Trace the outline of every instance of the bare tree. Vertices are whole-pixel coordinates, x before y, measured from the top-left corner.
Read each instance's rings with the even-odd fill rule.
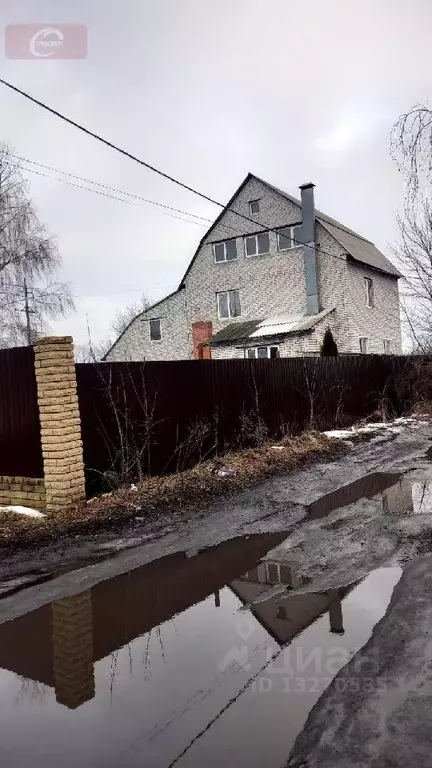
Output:
[[[401,299],[402,318],[412,339],[414,349],[423,353],[432,351],[432,205],[430,195],[430,185],[432,169],[432,110],[424,105],[418,105],[401,115],[393,128],[391,139],[391,151],[400,171],[404,174],[406,182],[406,195],[404,216],[398,216],[399,240],[392,252],[398,261],[405,278],[402,284]]]
[[[0,347],[32,342],[38,334],[45,331],[49,320],[63,315],[75,307],[69,286],[55,280],[55,274],[61,263],[57,245],[40,222],[33,204],[28,195],[28,184],[24,179],[19,162],[11,153],[4,143],[0,148]]]
[[[399,236],[399,241],[392,251],[399,262],[405,279],[401,298],[402,310],[402,315],[416,350],[424,353],[432,351],[432,203],[426,198],[417,198],[407,202],[404,216],[398,216]]]
[[[116,336],[120,336],[126,329],[130,323],[134,320],[136,316],[150,307],[151,303],[143,293],[141,298],[139,301],[135,302],[121,310],[118,310],[112,322],[111,327]]]
[[[409,196],[415,195],[419,190],[423,181],[428,180],[432,171],[432,110],[425,105],[417,105],[401,115],[393,128],[391,138],[391,151],[400,171],[404,173],[407,181],[407,189]]]
[[[94,363],[101,362],[104,356],[110,347],[111,345],[111,340],[97,342],[91,341],[84,343],[75,345],[75,360],[79,363]]]

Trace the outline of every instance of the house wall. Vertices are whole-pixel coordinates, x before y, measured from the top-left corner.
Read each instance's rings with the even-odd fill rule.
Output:
[[[399,294],[398,287],[398,280],[394,277],[383,274],[358,264],[348,263],[347,276],[348,274],[347,301],[352,309],[350,313],[350,344],[354,352],[359,352],[359,337],[368,337],[368,353],[384,354],[383,340],[388,338],[391,342],[391,351],[400,355],[402,348]],[[374,307],[367,307],[365,296],[365,278],[373,279]]]
[[[251,178],[227,210],[202,244],[186,278],[184,288],[138,317],[108,355],[106,360],[153,360],[186,359],[193,357],[192,326],[198,322],[211,322],[213,335],[230,323],[245,319],[258,319],[282,313],[303,314],[307,311],[306,291],[302,245],[279,254],[276,233],[270,231],[270,253],[262,256],[245,257],[244,236],[262,230],[262,224],[274,228],[301,223],[301,206],[290,201],[258,180]],[[317,327],[312,333],[284,342],[280,353],[286,356],[319,352],[325,327],[330,324],[340,353],[359,353],[359,337],[366,336],[369,340],[369,352],[383,353],[383,339],[391,339],[393,352],[401,351],[401,337],[397,280],[366,267],[348,262],[344,248],[318,221],[316,227],[318,292],[320,309],[336,308],[324,328]],[[241,317],[229,320],[219,320],[216,293],[231,289],[240,289]],[[213,242],[234,238],[237,243],[237,260],[224,263],[214,263]],[[240,344],[234,347],[212,348],[212,358],[244,356]],[[162,338],[160,342],[150,342],[148,319],[162,318]],[[375,306],[370,310],[365,303],[364,276],[374,280]],[[255,216],[249,213],[249,201],[260,199],[260,212]],[[254,221],[238,217],[235,210]]]
[[[270,231],[270,254],[251,257],[245,257],[244,235],[262,230],[262,226],[241,218],[232,211],[227,211],[203,244],[186,279],[189,320],[192,323],[198,320],[212,320],[214,333],[222,329],[231,320],[220,320],[217,313],[216,292],[232,289],[240,289],[242,317],[257,319],[282,312],[305,313],[307,306],[303,259],[303,250],[301,246],[282,253],[277,252],[276,234]],[[282,197],[257,180],[251,179],[232,204],[233,209],[270,227],[278,227],[301,222],[301,208]],[[230,239],[237,235],[237,260],[220,264],[214,263],[212,243],[219,240]],[[260,199],[260,212],[255,216],[249,214],[249,200]]]
[[[192,337],[190,324],[186,322],[186,290],[181,290],[168,297],[138,316],[116,343],[106,357],[107,362],[149,360],[153,361],[166,360],[187,359],[192,357]],[[162,337],[160,341],[150,341],[149,319],[161,319],[161,333]]]

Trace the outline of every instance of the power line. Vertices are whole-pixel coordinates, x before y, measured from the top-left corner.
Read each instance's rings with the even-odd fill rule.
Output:
[[[23,171],[35,174],[53,181],[55,181],[83,190],[108,198],[113,199],[138,208],[145,209],[145,206],[139,204],[108,193],[69,181],[65,179],[55,178],[35,169],[31,168],[22,167]],[[163,215],[199,226],[207,226],[206,224],[181,217],[165,211],[160,211]]]
[[[76,174],[60,169],[26,158],[12,154],[10,156],[18,160],[35,165],[41,168],[73,178],[77,180],[103,188],[156,206],[199,219],[208,223],[212,223],[212,219],[208,218],[164,204],[160,202],[149,199],[143,197],[91,179],[86,178]]]

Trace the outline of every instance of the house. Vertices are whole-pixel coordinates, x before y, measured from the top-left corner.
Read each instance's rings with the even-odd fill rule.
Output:
[[[111,347],[105,359],[109,361],[136,360],[166,360],[204,358],[283,357],[319,354],[325,330],[330,327],[340,353],[401,353],[401,342],[398,279],[401,275],[392,263],[369,241],[315,208],[313,183],[300,186],[301,200],[297,199],[257,177],[250,172],[202,239],[176,291],[137,316]]]

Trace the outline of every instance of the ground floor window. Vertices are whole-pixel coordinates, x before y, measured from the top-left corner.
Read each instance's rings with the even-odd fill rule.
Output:
[[[365,354],[369,353],[368,352],[368,338],[364,337],[359,338],[360,353]]]
[[[383,348],[384,354],[391,354],[392,351],[391,346],[391,340],[385,339],[383,341]]]
[[[150,337],[150,341],[157,341],[161,340],[161,319],[153,319],[149,321]]]
[[[256,347],[248,348],[244,350],[245,357],[249,359],[262,358],[275,358],[279,357],[279,348],[276,346],[262,346]]]

